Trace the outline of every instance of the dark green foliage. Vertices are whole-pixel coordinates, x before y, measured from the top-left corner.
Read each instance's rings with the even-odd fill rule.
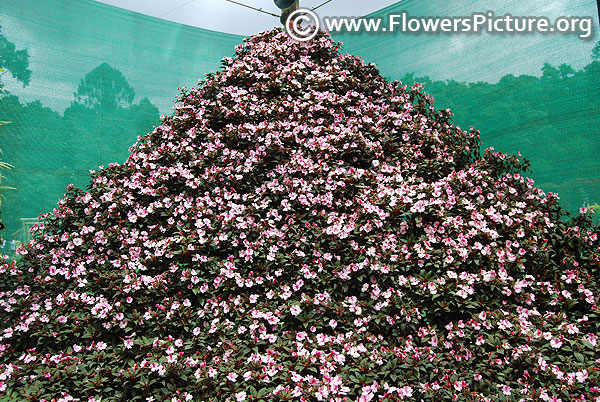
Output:
[[[556,196],[536,188],[525,175],[529,164],[521,157],[479,148],[479,131],[460,129],[452,124],[450,110],[436,110],[422,86],[387,82],[373,65],[339,52],[339,46],[322,32],[313,42],[298,44],[278,29],[245,39],[233,58],[224,58],[222,70],[208,76],[197,89],[184,90],[174,113],[134,146],[127,161],[95,172],[86,191],[71,187],[56,209],[33,229],[34,240],[19,250],[20,260],[0,262],[0,392],[16,393],[31,401],[175,402],[376,401],[588,401],[594,399],[600,376],[600,323],[598,311],[600,260],[598,229],[585,212],[567,221]],[[71,112],[85,113],[82,105]]]

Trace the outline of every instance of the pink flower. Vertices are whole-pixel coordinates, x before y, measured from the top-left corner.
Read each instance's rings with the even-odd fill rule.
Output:
[[[593,345],[595,347],[597,346],[597,342],[598,338],[595,334],[591,333],[587,333],[583,338],[583,340],[587,341]]]
[[[588,379],[588,373],[587,369],[582,370],[584,371],[580,371],[576,373],[576,377],[578,382],[583,383]]]
[[[579,329],[574,325],[572,324],[568,324],[567,327],[568,333],[571,334],[575,334],[579,333]]]
[[[237,379],[238,375],[234,373],[230,373],[227,375],[227,379],[232,382],[235,382]]]
[[[507,385],[498,385],[499,389],[500,387],[504,395],[509,396],[511,395],[512,391],[511,387]]]
[[[561,347],[562,345],[562,344],[561,340],[557,338],[553,338],[550,343],[552,347],[557,349]]]
[[[499,328],[504,330],[512,327],[513,325],[507,320],[501,320],[498,322],[498,326]]]
[[[106,349],[107,345],[107,344],[101,341],[96,344],[96,348],[98,351],[102,351],[102,350]]]
[[[235,394],[236,400],[237,402],[241,402],[246,400],[246,392],[242,392],[244,391]]]
[[[401,398],[402,399],[411,397],[413,393],[413,389],[409,386],[404,386],[398,390],[398,393]]]

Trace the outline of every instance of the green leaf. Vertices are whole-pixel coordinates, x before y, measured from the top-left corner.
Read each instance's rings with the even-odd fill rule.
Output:
[[[590,342],[583,340],[583,344],[590,349],[594,350],[595,351],[596,349]]]

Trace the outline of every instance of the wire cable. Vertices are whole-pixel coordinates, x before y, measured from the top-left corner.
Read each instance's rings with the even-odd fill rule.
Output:
[[[263,8],[258,8],[248,5],[242,3],[234,0],[226,0],[226,1],[245,7],[273,16],[279,18],[280,16],[276,14],[272,13],[262,9]]]
[[[314,11],[319,8],[332,1],[334,0],[328,0],[318,6],[313,8],[312,7],[312,11]]]
[[[164,16],[183,7],[195,1],[196,0],[191,0],[187,2],[166,12],[161,14],[158,16],[159,18]]]

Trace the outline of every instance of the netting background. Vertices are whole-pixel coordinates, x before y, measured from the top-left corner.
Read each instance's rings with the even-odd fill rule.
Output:
[[[90,168],[126,160],[129,146],[159,122],[160,114],[169,114],[179,86],[194,86],[205,73],[219,68],[221,58],[232,55],[242,37],[190,27],[119,9],[89,0],[2,0],[0,7],[0,67],[6,70],[0,77],[0,86],[5,90],[0,101],[0,121],[11,121],[0,129],[1,159],[14,165],[14,169],[3,172],[3,184],[17,189],[3,190],[2,219],[6,227],[0,252],[10,254],[15,241],[27,241],[27,227],[38,214],[51,211],[69,183],[85,188]],[[563,206],[576,213],[581,206],[600,203],[600,113],[600,49],[593,52],[598,39],[596,2],[587,0],[557,1],[465,1],[406,0],[372,14],[382,16],[405,11],[414,16],[462,16],[490,10],[502,14],[547,16],[552,19],[560,15],[595,16],[594,35],[585,41],[575,35],[405,34],[338,34],[333,37],[344,42],[344,51],[376,63],[384,76],[410,84],[419,80],[436,99],[437,108],[452,108],[456,121],[466,130],[472,125],[481,130],[484,144],[502,152],[521,153],[532,162],[532,177],[543,190],[560,193]]]
[[[219,69],[221,58],[232,54],[243,37],[195,28],[146,16],[88,0],[1,0],[0,7],[1,34],[19,50],[26,50],[29,57],[30,80],[26,86],[7,69],[0,82],[5,91],[0,102],[0,121],[11,121],[0,129],[0,147],[3,151],[3,159],[15,167],[3,172],[3,184],[17,189],[3,191],[5,198],[2,203],[2,218],[6,226],[3,237],[6,241],[1,251],[9,254],[14,246],[13,240],[24,241],[27,237],[27,227],[31,222],[20,218],[34,218],[53,209],[70,182],[84,189],[89,180],[89,170],[114,162],[124,162],[133,143],[159,123],[161,114],[169,114],[180,87],[192,87],[209,71]],[[24,71],[23,66],[16,66],[16,71]]]
[[[544,191],[559,193],[563,207],[575,214],[581,207],[600,203],[600,58],[597,2],[592,0],[532,0],[528,1],[494,0],[459,1],[405,0],[373,14],[381,16],[405,11],[411,16],[466,16],[476,12],[493,11],[496,15],[533,16],[547,16],[551,21],[560,16],[594,17],[593,34],[589,39],[581,39],[577,35],[547,34],[461,34],[346,34],[337,36],[345,45],[345,51],[375,62],[384,76],[411,84],[415,81],[424,83],[426,91],[435,97],[437,108],[451,108],[458,123],[466,130],[472,125],[480,129],[484,147],[493,146],[497,151],[519,153],[532,162],[531,176]]]

